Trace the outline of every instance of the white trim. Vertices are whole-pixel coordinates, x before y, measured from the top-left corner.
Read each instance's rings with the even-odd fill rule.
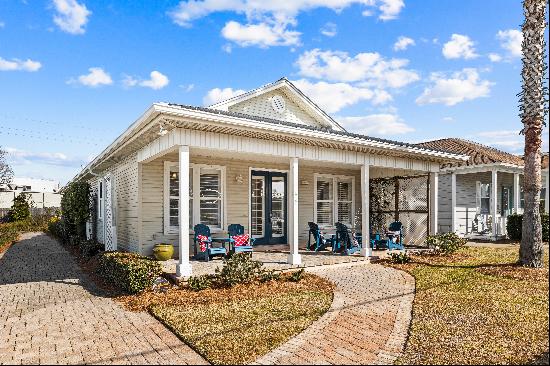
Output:
[[[521,205],[521,201],[520,197],[521,195],[520,178],[520,174],[516,173],[513,178],[513,211],[516,215],[520,213]]]
[[[438,216],[438,192],[439,178],[438,173],[432,173],[429,173],[429,177],[430,183],[429,187],[430,195],[430,205],[429,203],[430,211],[430,235],[434,235],[438,233],[438,221],[439,223]]]
[[[361,255],[368,257],[372,256],[372,249],[370,243],[370,175],[370,167],[367,163],[361,166],[361,208],[362,206],[361,224],[362,242]]]
[[[97,212],[97,219],[99,220],[103,220],[104,214],[104,184],[103,177],[99,177],[97,183],[97,197],[98,201]]]
[[[492,216],[492,236],[495,241],[498,235],[498,226],[497,219],[498,209],[497,211],[498,205],[498,174],[496,169],[491,172],[492,173],[491,190],[491,202],[490,213]]]
[[[337,185],[338,181],[347,181],[351,180],[352,184],[352,199],[351,216],[350,218],[353,222],[349,223],[350,227],[354,227],[355,213],[355,197],[356,193],[355,188],[355,176],[337,175],[318,173],[314,173],[314,183],[313,187],[314,205],[314,222],[319,224],[319,228],[327,229],[328,228],[330,229],[335,227],[335,223],[338,222],[338,208],[337,189]],[[332,179],[332,193],[333,197],[332,201],[333,211],[333,221],[332,225],[322,225],[318,223],[317,218],[317,182],[319,178],[325,178]]]
[[[290,251],[287,262],[292,265],[301,265],[301,257],[298,250],[299,250],[299,158],[290,158],[290,170],[288,178],[288,207],[289,224],[287,225],[288,229],[288,239],[290,246]]]
[[[178,212],[179,232],[179,260],[176,266],[176,274],[178,277],[189,276],[192,274],[192,267],[189,260],[189,219],[188,215],[189,209],[189,174],[182,174],[182,172],[188,172],[190,165],[190,153],[189,146],[180,146],[178,152],[179,190]]]
[[[492,164],[487,164],[471,165],[455,167],[444,168],[439,171],[443,174],[453,172],[457,174],[466,174],[486,172],[490,172],[496,169],[501,172],[514,173],[523,173],[524,167],[513,164],[505,163],[490,163]]]
[[[451,232],[455,233],[457,228],[456,221],[456,202],[457,196],[456,198],[457,188],[456,173],[452,172],[454,173],[451,173]]]
[[[222,190],[221,207],[220,228],[209,226],[212,233],[216,233],[223,232],[227,221],[227,214],[226,209],[227,205],[226,166],[216,165],[189,163],[189,167],[193,172],[193,227],[200,222],[200,169],[220,170],[221,181],[220,183]],[[179,162],[168,161],[164,161],[164,180],[163,191],[164,202],[163,200],[164,215],[163,219],[164,235],[173,235],[179,233],[179,226],[169,226],[169,172],[172,167],[179,167]],[[189,232],[193,233],[192,227]]]

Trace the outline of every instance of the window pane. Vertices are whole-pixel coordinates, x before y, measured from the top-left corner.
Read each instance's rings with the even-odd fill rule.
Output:
[[[345,224],[352,225],[352,206],[351,202],[338,202],[338,221]]]
[[[352,186],[351,182],[347,181],[339,181],[337,184],[337,188],[338,200],[341,201],[352,201]]]
[[[325,179],[318,179],[317,182],[317,200],[332,200],[332,196],[333,192],[332,187],[332,179],[329,180]]]
[[[170,226],[178,226],[179,224],[179,199],[175,198],[170,198],[169,203],[169,218]]]
[[[169,184],[169,195],[172,196],[179,196],[179,173],[174,171],[170,171]]]
[[[220,227],[221,215],[221,200],[200,200],[200,222],[207,225],[211,226]]]
[[[489,214],[490,212],[490,198],[481,198],[481,213],[484,214]]]
[[[482,198],[486,198],[490,197],[490,184],[481,184],[481,196]]]
[[[200,180],[200,197],[217,198],[221,198],[221,181],[220,172],[216,171],[211,173],[212,172],[202,173],[201,171]]]
[[[333,203],[331,202],[317,202],[317,223],[320,225],[332,225],[334,224],[333,217]]]

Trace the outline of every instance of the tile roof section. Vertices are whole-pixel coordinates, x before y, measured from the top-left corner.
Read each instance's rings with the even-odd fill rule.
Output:
[[[500,163],[511,164],[519,166],[523,166],[523,160],[521,156],[514,155],[482,144],[467,140],[456,138],[446,138],[437,140],[429,141],[417,144],[419,146],[426,148],[441,150],[457,154],[467,155],[470,157],[468,161],[464,163],[447,164],[446,166],[460,166],[465,165],[469,166],[489,164]]]

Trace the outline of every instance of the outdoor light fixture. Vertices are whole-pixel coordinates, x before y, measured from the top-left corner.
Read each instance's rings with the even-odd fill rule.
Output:
[[[160,124],[159,122],[159,130],[158,134],[159,136],[163,136],[167,134],[168,132],[168,131],[161,122]]]
[[[242,184],[244,181],[243,176],[240,174],[236,176],[235,179],[237,183]]]

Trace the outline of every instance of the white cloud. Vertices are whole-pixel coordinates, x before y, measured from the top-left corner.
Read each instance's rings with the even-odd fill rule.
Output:
[[[297,17],[301,12],[319,8],[326,8],[339,12],[352,5],[357,4],[368,10],[362,13],[366,16],[374,14],[373,9],[379,9],[379,19],[384,20],[396,19],[404,5],[403,0],[295,0],[291,1],[273,0],[187,0],[179,2],[178,6],[168,13],[175,23],[184,27],[190,27],[194,21],[214,13],[223,12],[230,12],[246,15],[247,24],[242,24],[232,20],[227,23],[222,31],[222,35],[227,39],[234,41],[242,46],[253,46],[268,47],[274,45],[292,46],[300,43],[300,33],[290,28],[297,25]],[[334,33],[329,30],[328,34]]]
[[[293,81],[296,86],[324,110],[328,113],[332,113],[337,112],[343,108],[357,103],[361,101],[372,100],[378,98],[375,102],[381,103],[391,99],[391,95],[388,100],[388,94],[383,92],[377,93],[367,88],[353,86],[347,83],[329,83],[322,81],[313,83],[304,79]]]
[[[445,58],[450,59],[455,59],[459,58],[470,59],[476,58],[478,56],[475,52],[474,42],[467,36],[458,34],[454,34],[451,36],[451,40],[444,44],[442,51]]]
[[[4,28],[5,26],[5,22],[1,21],[0,22],[0,28]]]
[[[365,86],[375,86],[379,88],[389,87],[390,88],[401,88],[420,79],[419,75],[414,71],[403,68],[408,65],[408,60],[404,59],[384,59],[379,53],[359,53],[351,58],[347,53],[338,51],[322,51],[318,49],[314,49],[305,52],[299,57],[296,63],[299,69],[299,73],[304,76],[319,79],[342,82],[360,82]]]
[[[226,88],[222,89],[220,88],[215,88],[208,91],[207,95],[203,99],[203,104],[207,106],[226,100],[242,94],[246,91],[238,89],[234,90],[231,88]]]
[[[81,34],[85,33],[84,27],[87,23],[89,17],[92,13],[86,7],[84,3],[79,3],[75,0],[53,0],[53,4],[57,13],[54,16],[54,23],[62,30],[71,34]]]
[[[396,42],[394,44],[393,49],[396,51],[406,50],[409,46],[413,46],[416,44],[415,43],[414,39],[408,37],[402,36],[400,36]]]
[[[14,164],[19,165],[37,163],[49,165],[78,167],[85,162],[81,159],[71,158],[65,154],[60,152],[33,152],[10,147],[5,147],[8,154],[8,159]]]
[[[100,67],[92,67],[87,70],[90,70],[88,74],[81,75],[76,79],[71,79],[66,83],[72,84],[77,83],[81,84],[85,86],[94,87],[98,87],[104,85],[111,85],[113,82],[111,76]]]
[[[18,59],[7,60],[1,57],[0,58],[0,71],[23,71],[34,72],[39,70],[42,66],[40,62],[29,59],[25,60],[25,61]]]
[[[498,54],[494,53],[490,53],[488,56],[491,62],[498,62],[502,61],[502,56]]]
[[[523,35],[521,31],[513,29],[508,29],[510,30],[499,31],[496,36],[500,43],[501,47],[507,51],[510,57],[522,57],[522,47]]]
[[[224,27],[221,32],[224,38],[237,44],[242,47],[255,46],[262,48],[266,48],[272,46],[285,46],[298,45],[300,41],[300,32],[294,31],[287,29],[288,23],[269,20],[256,24],[248,24],[244,25],[234,21],[229,21]]]
[[[183,89],[185,92],[189,92],[193,90],[195,87],[195,85],[194,84],[182,85],[184,84],[178,86]]]
[[[336,24],[331,22],[327,22],[320,30],[320,32],[324,35],[328,37],[334,37],[337,33],[337,26]]]
[[[366,135],[376,136],[404,134],[409,133],[414,131],[414,128],[406,124],[398,115],[392,114],[371,114],[373,115],[345,117],[336,117],[337,121],[348,131]]]
[[[440,73],[432,73],[430,78],[431,83],[416,100],[417,104],[422,105],[434,103],[439,103],[451,106],[467,100],[471,100],[482,97],[487,97],[490,93],[490,89],[493,83],[486,80],[481,80],[479,75],[476,69],[466,68],[461,71],[453,73],[449,78]]]
[[[232,45],[228,43],[222,46],[222,50],[227,53],[231,53],[232,51]]]
[[[131,76],[125,76],[122,82],[123,82],[124,86],[129,87],[139,86],[146,87],[156,90],[162,89],[170,83],[168,77],[156,70],[150,73],[150,79],[144,80],[137,79]]]
[[[447,122],[453,122],[454,120],[454,118],[449,116],[445,116],[447,117],[443,117],[442,120],[442,121]]]

